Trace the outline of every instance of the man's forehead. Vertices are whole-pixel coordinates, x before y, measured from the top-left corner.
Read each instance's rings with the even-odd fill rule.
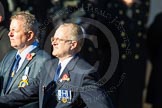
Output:
[[[71,32],[72,31],[68,29],[68,27],[60,27],[56,30],[55,35],[56,36],[61,36],[61,37],[66,35],[64,34],[69,35]]]
[[[21,25],[25,23],[24,22],[20,20],[15,19],[13,20],[12,20],[10,24],[10,29],[12,27],[19,28],[21,26],[23,26]]]
[[[64,30],[71,29],[71,26],[67,25],[66,26],[62,25],[57,29],[61,30],[66,31]]]

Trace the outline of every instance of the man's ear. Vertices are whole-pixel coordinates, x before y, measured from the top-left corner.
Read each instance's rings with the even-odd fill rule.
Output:
[[[71,50],[76,48],[78,44],[76,41],[72,41],[71,44]]]
[[[28,31],[27,33],[28,39],[27,40],[29,41],[34,39],[34,32],[32,31]]]

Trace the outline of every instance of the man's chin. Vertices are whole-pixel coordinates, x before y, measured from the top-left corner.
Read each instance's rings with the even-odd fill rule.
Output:
[[[13,45],[10,46],[13,47],[13,48],[18,50],[18,47]]]
[[[53,56],[57,56],[57,55],[53,50],[52,54]]]

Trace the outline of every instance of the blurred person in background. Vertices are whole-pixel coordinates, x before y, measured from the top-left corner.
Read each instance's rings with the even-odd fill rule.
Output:
[[[0,57],[0,62],[4,56],[8,51],[12,49],[12,47],[11,47],[8,35],[8,31],[9,32],[7,28],[6,27],[5,22],[4,24],[5,20],[5,13],[4,8],[2,3],[0,1],[0,52],[1,50]]]
[[[162,108],[162,92],[161,94],[162,88],[162,82],[161,84],[162,77],[161,79],[162,73],[162,42],[161,44],[162,38],[162,32],[161,28],[162,22],[162,13],[159,13],[155,18],[153,22],[149,28],[147,34],[148,38],[147,42],[149,54],[150,59],[152,66],[150,77],[149,83],[148,84],[147,93],[146,102],[151,103],[153,107],[151,108]]]
[[[116,16],[113,21],[112,24],[116,21],[120,22],[115,24],[120,28],[118,29],[112,29],[112,32],[118,42],[118,44],[120,52],[120,57],[119,64],[117,69],[118,73],[126,73],[125,77],[121,85],[122,86],[119,86],[117,90],[111,93],[114,98],[114,101],[117,108],[142,108],[143,104],[143,91],[145,86],[146,68],[148,57],[147,44],[146,46],[147,37],[146,32],[147,34],[147,28],[146,26],[149,15],[150,1],[151,0],[107,0],[109,1],[103,0],[102,4],[99,2],[101,8],[105,8],[110,14]],[[110,24],[108,25],[111,25],[111,21]],[[119,31],[119,34],[115,34],[118,33]]]

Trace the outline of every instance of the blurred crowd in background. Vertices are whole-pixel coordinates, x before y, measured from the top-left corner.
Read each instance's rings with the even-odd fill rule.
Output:
[[[38,38],[40,42],[41,48],[45,50],[51,55],[50,38],[54,34],[56,26],[61,23],[69,21],[69,19],[76,18],[76,19],[72,21],[82,25],[86,32],[89,36],[85,42],[85,44],[82,53],[85,58],[90,64],[95,65],[96,61],[99,61],[98,68],[101,74],[100,77],[104,76],[108,69],[113,59],[111,58],[112,54],[112,46],[102,30],[84,21],[81,17],[92,19],[105,25],[112,33],[117,42],[119,53],[119,58],[117,66],[111,78],[104,86],[107,90],[111,97],[116,108],[143,108],[143,101],[152,104],[153,108],[162,108],[162,102],[159,101],[162,100],[162,85],[160,80],[162,75],[161,74],[161,66],[162,57],[160,56],[162,52],[162,46],[160,43],[162,34],[160,29],[161,23],[162,15],[158,15],[152,23],[148,26],[147,26],[150,13],[150,6],[152,1],[148,0],[1,0],[5,10],[5,19],[3,22],[4,26],[9,29],[10,17],[13,14],[18,11],[28,11],[36,16],[39,23],[40,34]],[[143,92],[146,87],[145,83],[146,79],[148,61],[150,61],[152,66],[151,71],[150,79],[148,83],[148,91],[145,98],[147,99],[143,100]],[[11,49],[5,47],[10,45],[2,44],[2,40],[0,40],[0,50],[2,53],[6,49]],[[9,43],[6,38],[3,42]],[[106,17],[103,15],[107,12]],[[1,58],[5,55],[1,55]]]

